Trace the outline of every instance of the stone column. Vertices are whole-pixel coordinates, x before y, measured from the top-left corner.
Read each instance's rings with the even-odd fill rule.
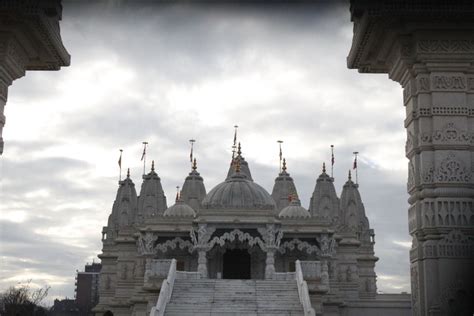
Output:
[[[206,250],[202,249],[198,250],[198,266],[197,270],[200,274],[202,278],[206,278],[208,277],[207,260],[207,254]]]
[[[274,262],[275,262],[274,256],[275,250],[273,249],[267,249],[266,254],[266,260],[265,275],[265,279],[272,279],[274,278],[275,270]]]
[[[321,262],[321,281],[322,285],[327,286],[329,286],[329,276],[328,261],[325,259],[324,258]]]
[[[413,241],[410,253],[413,315],[471,315],[474,311],[473,298],[474,260],[474,67],[474,12],[470,3],[458,4],[439,3],[402,1],[395,7],[391,1],[365,2],[353,0],[351,8],[354,30],[353,44],[348,59],[348,66],[363,72],[384,72],[403,86],[403,103],[406,109],[404,125],[407,130],[406,155],[408,159],[409,229]]]

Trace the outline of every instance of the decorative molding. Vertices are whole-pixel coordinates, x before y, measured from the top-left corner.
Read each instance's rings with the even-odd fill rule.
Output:
[[[263,250],[265,250],[265,243],[258,237],[252,237],[249,233],[245,233],[238,229],[235,229],[230,232],[225,232],[223,235],[214,237],[209,243],[207,248],[212,249],[216,245],[220,245],[222,248],[227,242],[231,243],[235,241],[243,242],[247,241],[248,245],[251,247],[257,245]]]
[[[466,130],[460,130],[458,127],[457,129],[456,125],[452,122],[446,124],[443,128],[444,129],[434,131],[432,136],[432,140],[434,141],[443,142],[467,142],[471,141],[471,138]]]
[[[474,206],[471,201],[439,200],[439,198],[436,202],[430,201],[423,202],[421,207],[422,215],[422,227],[432,227],[441,226],[445,227],[449,226],[464,227],[474,224]]]
[[[305,241],[301,241],[301,240],[297,238],[293,238],[292,240],[283,242],[280,246],[278,250],[281,254],[285,254],[288,251],[292,251],[296,249],[297,250],[306,252],[307,254],[311,254],[316,253],[314,254],[320,255],[321,252],[319,248],[316,244],[312,245]]]
[[[432,75],[431,82],[431,89],[438,91],[462,91],[466,90],[467,86],[467,81],[465,76],[460,74],[438,74]]]
[[[405,145],[405,151],[407,154],[413,149],[414,145],[414,137],[411,131],[407,131],[407,137]]]
[[[414,165],[412,161],[410,159],[410,162],[408,164],[408,176],[407,185],[407,189],[408,193],[412,188],[415,187],[416,183],[415,178],[415,174]]]
[[[154,254],[154,249],[155,243],[158,238],[155,234],[150,232],[146,232],[145,234],[141,233],[137,241],[138,251],[141,255]]]
[[[414,315],[418,315],[419,307],[419,301],[418,296],[419,292],[418,279],[418,268],[416,264],[412,264],[411,269],[410,267],[411,286],[411,290],[412,310],[412,314]]]
[[[195,246],[191,241],[187,240],[185,240],[179,237],[175,237],[174,239],[165,241],[164,243],[160,243],[156,245],[154,249],[156,254],[157,250],[165,254],[169,249],[173,250],[178,249],[182,250],[186,250],[191,253],[195,250]]]
[[[435,176],[436,181],[441,182],[470,182],[471,177],[471,173],[467,171],[465,165],[461,160],[457,159],[455,153],[449,153],[447,157],[442,161],[439,167],[436,172],[436,178]]]
[[[435,53],[439,54],[448,53],[474,53],[474,40],[436,40],[421,40],[417,42],[417,53]]]
[[[416,89],[417,93],[422,92],[429,92],[430,82],[430,78],[426,75],[421,75],[416,78]]]

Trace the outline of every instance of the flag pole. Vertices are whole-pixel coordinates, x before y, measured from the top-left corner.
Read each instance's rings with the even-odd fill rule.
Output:
[[[118,161],[119,167],[119,182],[121,181],[122,171],[122,163],[121,165],[122,159],[122,154],[123,150],[121,149],[119,149],[120,153],[120,156]]]
[[[357,157],[359,153],[360,152],[355,151],[354,153],[353,151],[354,157],[354,162],[353,169],[355,169],[356,183],[357,185],[358,183],[358,172]]]
[[[193,139],[190,139],[189,141],[191,145],[190,158],[191,167],[193,167],[193,151],[194,143],[197,141]]]
[[[142,156],[143,164],[143,175],[147,174],[146,173],[146,149],[148,144],[149,143],[145,141],[141,143],[145,146],[144,147]]]
[[[334,158],[334,145],[330,145],[331,147],[331,178],[333,178],[333,172],[335,159]]]
[[[279,173],[283,172],[282,171],[282,149],[281,144],[284,142],[281,140],[277,140],[277,141],[279,144]]]

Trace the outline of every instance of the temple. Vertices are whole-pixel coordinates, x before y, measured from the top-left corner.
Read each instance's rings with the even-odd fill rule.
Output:
[[[102,231],[103,251],[99,256],[102,261],[100,300],[95,309],[96,315],[366,315],[411,315],[410,294],[377,294],[375,264],[378,259],[374,253],[375,234],[366,215],[357,184],[352,181],[350,171],[339,198],[336,193],[333,177],[327,174],[324,164],[321,173],[317,179],[308,209],[301,205],[296,187],[285,160],[275,180],[271,195],[253,180],[248,162],[244,158],[239,144],[232,156],[225,180],[207,192],[195,160],[172,206],[169,206],[153,162],[150,173],[144,175],[139,196],[129,173],[119,186],[107,225]]]

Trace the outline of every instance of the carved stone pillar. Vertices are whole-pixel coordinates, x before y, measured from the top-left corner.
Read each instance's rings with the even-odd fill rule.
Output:
[[[406,154],[408,159],[409,229],[413,241],[410,253],[413,311],[413,315],[471,315],[474,311],[473,301],[474,293],[474,206],[474,76],[474,11],[471,3],[447,2],[426,2],[400,1],[396,7],[392,1],[365,2],[353,0],[351,8],[354,30],[353,44],[348,59],[348,66],[363,72],[384,72],[403,86],[403,102],[406,109],[405,127],[407,131]]]
[[[202,278],[206,278],[208,277],[207,260],[207,255],[206,257],[207,252],[204,250],[202,249],[198,251],[198,266],[197,270],[200,274]]]
[[[273,279],[275,272],[275,264],[274,266],[275,260],[274,256],[275,252],[274,249],[267,249],[266,254],[266,260],[265,275],[265,279]]]
[[[22,1],[6,0],[0,2],[0,127],[0,155],[3,151],[3,142],[2,133],[5,122],[4,108],[7,100],[7,90],[14,80],[24,76],[26,70],[59,70],[61,66],[68,66],[70,62],[70,57],[61,41],[59,25],[61,19],[62,9],[61,0],[35,1]]]
[[[322,285],[327,286],[329,286],[329,275],[328,262],[325,258],[321,263],[321,281]]]

